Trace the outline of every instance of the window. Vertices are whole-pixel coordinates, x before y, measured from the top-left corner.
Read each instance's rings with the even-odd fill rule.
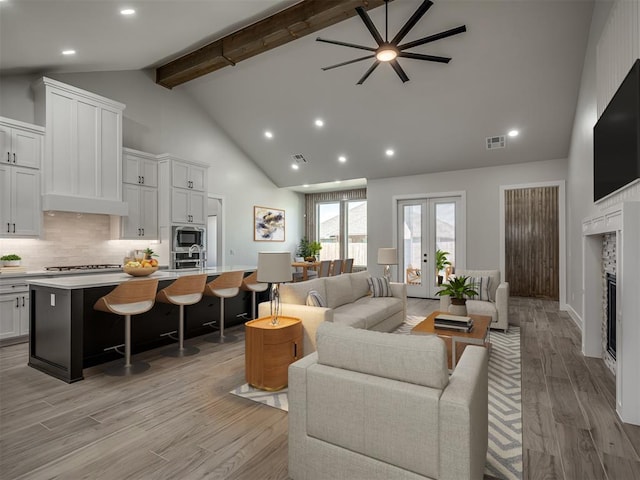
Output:
[[[308,198],[314,195],[308,195],[307,202],[313,201],[314,208],[314,215],[315,235],[308,235],[315,238],[323,245],[319,256],[319,260],[330,260],[342,258],[354,258],[354,265],[366,266],[367,262],[367,201],[364,197],[366,192],[362,191],[354,191],[358,194],[351,196],[356,198],[351,198],[343,192],[333,192],[322,194],[322,198]]]

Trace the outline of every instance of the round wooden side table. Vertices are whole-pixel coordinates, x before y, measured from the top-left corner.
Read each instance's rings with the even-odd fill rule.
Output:
[[[278,317],[278,325],[272,326],[271,321],[272,316],[258,318],[245,323],[245,366],[247,383],[254,387],[265,390],[273,391],[285,388],[288,384],[288,369],[289,365],[303,356],[303,334],[302,323],[299,318],[283,316]]]

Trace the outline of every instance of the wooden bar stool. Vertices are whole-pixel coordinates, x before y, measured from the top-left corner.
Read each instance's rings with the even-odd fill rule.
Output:
[[[147,362],[141,362],[131,363],[131,316],[144,313],[150,310],[154,305],[158,283],[158,279],[146,279],[144,280],[129,280],[119,285],[108,294],[98,299],[94,306],[95,310],[124,316],[125,322],[124,364],[114,366],[107,369],[107,373],[119,376],[144,372],[151,367]],[[115,350],[122,354],[117,346]]]
[[[263,292],[267,290],[270,284],[266,283],[257,281],[257,270],[253,272],[253,273],[246,277],[244,277],[241,287],[242,291],[248,291],[252,292],[252,302],[251,319],[256,319],[256,292]]]
[[[244,271],[236,271],[232,272],[227,272],[223,273],[212,281],[205,285],[204,295],[213,296],[220,298],[220,314],[219,321],[220,337],[211,337],[207,339],[222,343],[226,340],[233,341],[237,340],[234,336],[225,337],[224,332],[224,302],[225,298],[230,298],[238,295],[243,279]],[[205,323],[202,325],[212,325],[217,322],[215,321]]]
[[[196,275],[187,275],[180,277],[170,285],[157,293],[156,301],[175,305],[179,306],[178,346],[168,350],[162,353],[171,356],[178,357],[194,355],[198,353],[199,349],[193,346],[184,347],[184,309],[185,305],[192,305],[198,303],[202,298],[207,277],[206,273]]]

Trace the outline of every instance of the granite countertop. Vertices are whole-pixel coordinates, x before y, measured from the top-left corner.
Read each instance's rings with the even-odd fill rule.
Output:
[[[171,280],[182,276],[203,273],[210,275],[218,275],[225,272],[232,271],[243,271],[247,272],[256,270],[256,266],[236,265],[205,268],[203,271],[196,269],[159,270],[148,276],[144,277],[134,277],[125,273],[120,270],[112,273],[103,273],[88,275],[84,274],[76,275],[67,275],[55,278],[48,277],[42,278],[35,278],[27,283],[31,285],[63,289],[70,290],[105,286],[116,285],[129,280],[138,279],[146,279]]]

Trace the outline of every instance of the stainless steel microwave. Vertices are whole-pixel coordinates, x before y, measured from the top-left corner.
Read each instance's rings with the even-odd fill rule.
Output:
[[[178,252],[181,251],[186,251],[193,245],[198,245],[202,249],[204,249],[206,244],[205,239],[205,229],[191,226],[174,226],[172,229],[172,251]]]

